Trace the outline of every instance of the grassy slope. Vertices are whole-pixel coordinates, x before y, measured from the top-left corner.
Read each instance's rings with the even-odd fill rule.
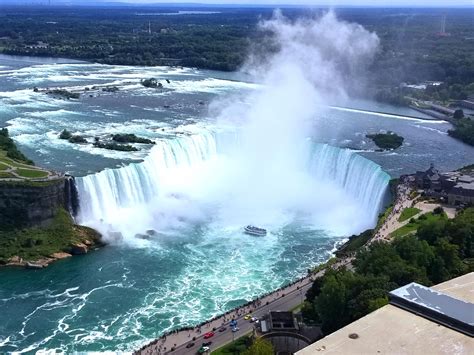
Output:
[[[53,253],[62,251],[69,252],[72,244],[82,242],[89,240],[95,243],[99,241],[99,234],[90,228],[74,225],[73,221],[67,212],[63,209],[59,209],[54,221],[48,227],[38,227],[19,230],[14,230],[0,231],[0,263],[6,263],[8,259],[14,256],[21,256],[24,260],[33,261],[49,256]]]
[[[19,176],[27,178],[44,178],[48,176],[48,172],[40,170],[30,169],[17,169],[16,172]]]
[[[386,210],[382,213],[384,214],[380,214],[378,219],[377,224],[375,229],[377,229],[381,227],[385,222],[388,217],[392,211],[394,207],[392,206],[394,205],[390,205],[390,206],[386,208]]]
[[[400,222],[402,222],[409,219],[419,213],[421,210],[417,208],[413,208],[409,207],[411,208],[405,208],[400,215],[399,219],[397,220]]]
[[[350,237],[349,241],[347,242],[340,248],[334,254],[338,257],[342,257],[350,253],[358,251],[361,247],[367,243],[373,235],[373,230],[370,229],[365,231],[358,235],[354,235]]]
[[[11,167],[16,168],[15,172],[21,177],[28,178],[44,178],[48,176],[48,172],[47,171],[12,159],[6,156],[7,152],[0,149],[0,172],[3,171],[3,174],[0,175],[0,177],[14,178],[17,177],[4,171]]]
[[[389,235],[394,238],[403,236],[415,232],[423,221],[433,221],[445,218],[447,218],[445,214],[439,214],[427,213],[422,216],[426,216],[426,219],[422,219],[418,218],[414,223],[409,223],[402,227],[396,230]]]

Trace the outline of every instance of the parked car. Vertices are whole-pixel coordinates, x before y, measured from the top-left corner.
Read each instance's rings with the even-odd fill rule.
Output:
[[[215,333],[211,331],[212,332],[208,332],[204,334],[204,339],[208,339],[214,336],[215,334]]]
[[[186,348],[190,348],[194,346],[196,344],[193,342],[191,342],[187,344],[186,347]]]
[[[224,332],[227,328],[225,326],[221,326],[223,327],[220,327],[218,331],[220,332]]]

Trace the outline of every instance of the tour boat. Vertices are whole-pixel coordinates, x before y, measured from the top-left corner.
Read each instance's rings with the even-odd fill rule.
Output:
[[[264,236],[268,233],[267,232],[265,229],[256,227],[254,226],[249,225],[244,228],[246,234],[248,234],[258,236]]]

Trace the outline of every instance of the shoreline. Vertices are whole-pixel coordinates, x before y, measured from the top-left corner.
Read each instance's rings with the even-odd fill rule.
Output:
[[[18,256],[12,256],[6,264],[0,264],[0,270],[3,268],[12,268],[35,269],[42,269],[47,267],[51,264],[57,261],[80,255],[84,255],[97,250],[105,246],[106,244],[102,242],[96,242],[87,240],[80,243],[76,243],[71,246],[71,250],[67,252],[63,251],[59,251],[55,252],[48,256],[43,257],[35,260],[26,260]]]

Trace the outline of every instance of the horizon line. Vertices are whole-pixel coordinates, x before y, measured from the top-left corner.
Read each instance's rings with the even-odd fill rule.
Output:
[[[178,3],[168,2],[162,2],[150,3],[142,2],[140,3],[124,1],[100,1],[89,3],[80,3],[79,0],[60,0],[55,3],[51,3],[46,0],[30,0],[18,1],[13,0],[12,2],[2,4],[5,6],[54,7],[94,7],[99,6],[104,7],[109,6],[120,7],[138,7],[142,6],[147,7],[184,7],[188,6],[211,7],[234,8],[276,8],[280,7],[291,8],[360,8],[389,9],[449,9],[474,8],[474,3],[471,5],[467,4],[449,5],[431,5],[416,4],[409,6],[400,4],[396,5],[386,4],[382,6],[378,4],[367,4],[363,5],[349,4],[341,4],[337,5],[325,4],[293,4],[289,3],[261,4],[255,4],[247,3],[243,4],[233,3],[219,3],[195,2],[182,2]]]

